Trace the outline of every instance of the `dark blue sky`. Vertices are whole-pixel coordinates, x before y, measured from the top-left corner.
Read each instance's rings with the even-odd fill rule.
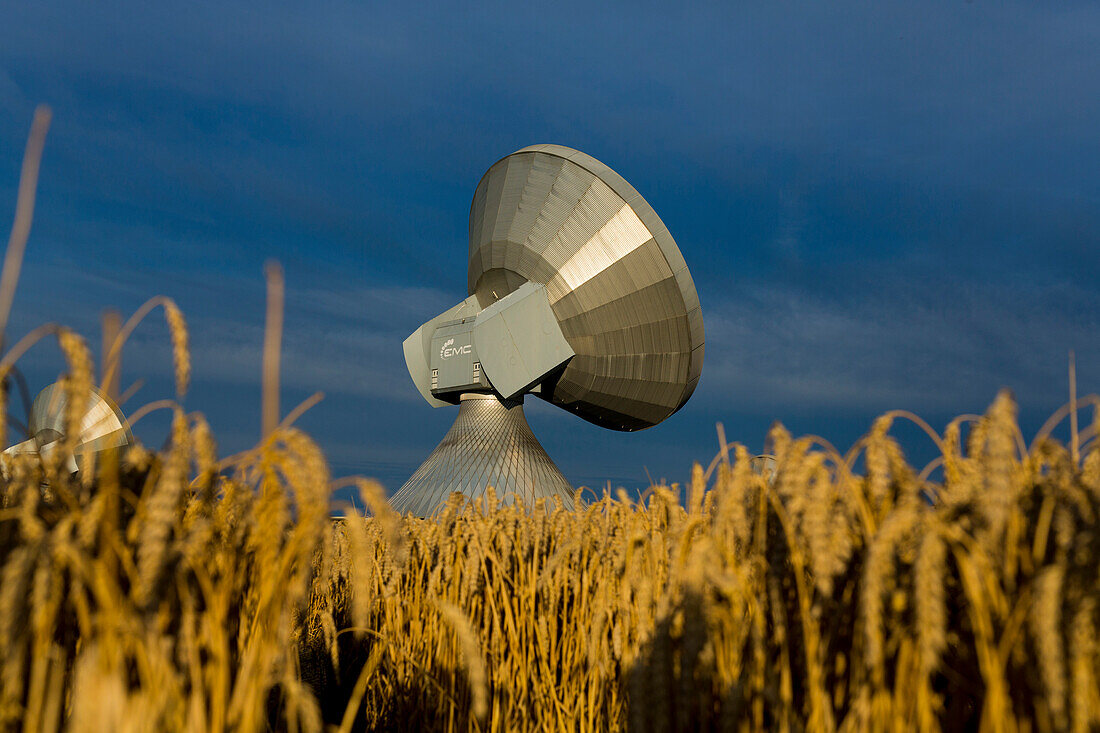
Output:
[[[36,218],[12,320],[13,337],[48,319],[69,323],[98,341],[99,314],[110,305],[129,313],[152,294],[170,295],[183,307],[191,325],[195,378],[186,406],[208,414],[226,454],[252,444],[258,435],[265,259],[285,264],[288,296],[283,358],[284,410],[319,388],[328,396],[301,421],[325,447],[337,473],[364,472],[395,488],[443,437],[454,411],[426,407],[406,375],[399,343],[409,331],[465,296],[468,206],[479,177],[496,159],[530,143],[553,142],[581,149],[618,170],[651,202],[676,238],[693,272],[703,306],[708,348],[700,386],[686,408],[656,428],[631,435],[605,431],[530,399],[528,417],[548,451],[575,484],[639,484],[648,473],[678,481],[716,452],[715,422],[757,451],[773,419],[847,447],[886,409],[911,408],[940,428],[955,413],[982,411],[1002,385],[1016,391],[1027,434],[1067,398],[1067,350],[1076,349],[1080,392],[1100,391],[1100,7],[1093,3],[875,2],[804,4],[777,2],[700,4],[451,4],[413,9],[356,4],[194,3],[5,3],[0,9],[0,200],[12,211],[23,144],[35,102],[54,106]],[[132,405],[170,395],[168,341],[159,322],[142,326],[126,353],[123,381],[148,380]],[[42,346],[22,363],[38,387],[61,368],[56,349]],[[924,461],[932,451],[914,432],[901,431],[910,455]],[[152,418],[138,431],[155,443],[165,427]]]

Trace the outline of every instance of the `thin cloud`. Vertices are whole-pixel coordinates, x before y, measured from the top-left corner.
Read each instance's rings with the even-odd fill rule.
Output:
[[[743,289],[738,298],[718,303],[707,314],[708,353],[701,388],[707,402],[752,412],[831,411],[872,414],[894,408],[940,413],[983,405],[1000,386],[1012,387],[1023,402],[1057,407],[1066,391],[1065,370],[1067,350],[1076,349],[1083,388],[1100,389],[1100,347],[1085,335],[1100,331],[1100,293],[1069,286],[1034,289],[1024,298],[1013,288],[958,283],[933,291],[894,282],[842,301],[800,290],[778,290],[757,285]]]

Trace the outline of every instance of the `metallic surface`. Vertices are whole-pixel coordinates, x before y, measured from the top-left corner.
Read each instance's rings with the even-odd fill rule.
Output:
[[[434,407],[452,404],[434,397],[431,390],[432,377],[431,373],[432,341],[435,331],[440,324],[475,316],[481,309],[475,297],[471,296],[462,302],[423,324],[403,342],[403,351],[408,371],[418,390],[427,402]]]
[[[679,409],[695,390],[703,365],[704,337],[700,303],[684,259],[665,225],[635,189],[611,169],[584,153],[558,145],[538,145],[520,150],[494,164],[478,184],[471,207],[468,289],[483,309],[530,281],[546,285],[550,305],[575,355],[553,384],[544,383],[539,396],[600,426],[620,430],[638,430],[657,424]]]
[[[769,481],[773,481],[776,473],[777,461],[775,455],[765,454],[757,455],[750,459],[750,467],[753,472],[762,476]]]
[[[553,374],[575,355],[563,334],[548,301],[545,285],[528,282],[502,299],[490,305],[478,314],[474,331],[474,350],[494,390],[505,399],[522,399],[522,395],[534,386]]]
[[[567,508],[573,508],[572,488],[533,435],[522,413],[522,395],[529,392],[603,427],[626,431],[647,428],[669,417],[687,401],[699,381],[704,353],[704,330],[698,297],[683,256],[659,217],[632,186],[602,163],[573,149],[551,144],[523,149],[495,163],[478,184],[471,206],[468,299],[420,327],[403,344],[408,370],[421,395],[435,407],[460,399],[459,417],[437,448],[390,501],[395,510],[428,517],[455,491],[475,500],[491,485],[506,504],[518,497],[530,507],[539,499],[558,497]]]
[[[458,396],[464,392],[491,391],[490,384],[482,369],[473,345],[475,320],[468,319],[464,321],[441,324],[433,334],[431,359],[430,388],[433,395],[443,400],[457,401]]]
[[[134,441],[127,421],[117,406],[93,387],[88,406],[78,425],[78,434],[73,454],[78,462],[93,454],[98,454],[111,449],[124,449],[132,445]],[[33,403],[28,428],[39,452],[45,452],[64,435],[67,400],[65,390],[61,384],[55,383],[48,386],[37,395]]]
[[[397,513],[427,517],[443,506],[452,492],[461,492],[471,499],[482,497],[490,485],[503,504],[510,505],[519,497],[529,509],[540,499],[558,498],[566,509],[573,509],[573,490],[533,434],[525,418],[521,403],[501,400],[491,394],[462,394],[458,415],[453,425],[441,442],[409,480],[389,501]]]

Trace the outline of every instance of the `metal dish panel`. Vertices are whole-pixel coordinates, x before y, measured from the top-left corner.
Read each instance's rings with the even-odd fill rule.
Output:
[[[628,182],[602,163],[581,152],[554,144],[528,147],[495,163],[483,177],[471,202],[468,290],[484,308],[528,281],[545,284],[553,311],[575,355],[554,385],[545,385],[539,396],[597,424],[616,429],[637,430],[660,422],[681,407],[692,394],[702,369],[704,333],[697,292],[681,252],[657,214]]]

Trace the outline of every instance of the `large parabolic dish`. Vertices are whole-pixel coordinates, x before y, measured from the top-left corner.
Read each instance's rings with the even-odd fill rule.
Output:
[[[572,508],[572,488],[527,427],[522,407],[524,395],[533,394],[604,428],[626,431],[644,429],[663,421],[685,404],[700,379],[704,350],[703,322],[697,293],[683,256],[658,215],[624,179],[591,156],[560,145],[537,145],[517,151],[494,164],[477,185],[471,208],[467,299],[420,326],[403,344],[406,363],[417,389],[432,406],[459,405],[459,418],[440,444],[390,501],[396,510],[427,516],[456,491],[476,500],[490,484],[506,503],[518,497],[531,506],[541,499],[555,499]]]
[[[72,443],[72,455],[68,457],[68,469],[73,472],[85,468],[87,462],[96,460],[108,451],[116,451],[119,456],[135,443],[128,421],[115,403],[92,386],[83,414],[75,425],[76,435]],[[53,383],[42,390],[33,401],[28,426],[29,439],[8,448],[3,452],[10,455],[33,453],[45,456],[60,447],[65,438],[68,395],[62,383]]]
[[[655,425],[677,411],[690,397],[700,378],[704,352],[703,321],[697,291],[680,250],[656,212],[629,183],[604,164],[580,151],[557,145],[533,145],[496,162],[481,179],[471,204],[468,291],[483,309],[528,281],[545,284],[550,305],[575,355],[555,382],[537,395],[600,426],[618,430],[637,430]]]

